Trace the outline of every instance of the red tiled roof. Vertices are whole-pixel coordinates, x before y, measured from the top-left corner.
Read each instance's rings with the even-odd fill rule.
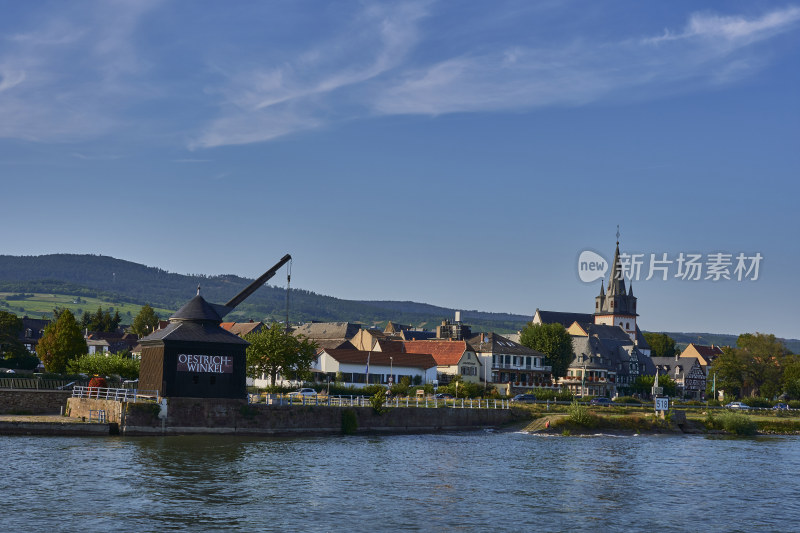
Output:
[[[349,364],[361,364],[366,365],[368,356],[371,365],[377,365],[394,366],[395,368],[410,367],[425,369],[431,368],[438,365],[431,354],[415,353],[374,352],[344,349],[328,349],[323,351],[328,354],[340,363]]]
[[[465,341],[441,340],[427,340],[415,341],[404,341],[405,349],[407,353],[430,353],[435,360],[438,366],[450,366],[458,364],[465,351],[470,349]]]

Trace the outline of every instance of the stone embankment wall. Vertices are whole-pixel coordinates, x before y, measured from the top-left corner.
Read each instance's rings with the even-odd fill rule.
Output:
[[[126,404],[115,400],[80,398],[69,398],[67,402],[66,414],[73,418],[90,419],[90,411],[97,411],[101,410],[105,411],[105,416],[106,422],[120,424],[123,418],[122,414]]]
[[[45,390],[0,390],[0,414],[59,414],[62,407],[66,407],[67,400],[71,395],[71,391]]]
[[[124,404],[120,413],[120,433],[125,434],[171,434],[206,433],[279,436],[341,434],[343,429],[343,418],[352,421],[355,417],[355,427],[349,426],[354,433],[405,433],[493,428],[528,418],[523,410],[510,409],[411,408],[397,407],[379,415],[370,407],[289,406],[249,405],[245,400],[169,398],[166,421],[158,417],[159,407],[154,404]],[[72,406],[72,417],[79,410]],[[110,416],[107,411],[109,422],[117,421]],[[93,400],[77,400],[88,403]]]

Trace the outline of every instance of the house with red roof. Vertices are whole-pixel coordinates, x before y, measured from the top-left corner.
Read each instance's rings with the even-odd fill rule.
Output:
[[[465,382],[480,383],[484,380],[483,364],[477,356],[475,351],[470,344],[463,340],[446,340],[439,339],[435,340],[420,340],[404,341],[405,355],[420,354],[430,354],[436,362],[439,383],[448,383],[453,375],[460,374]]]

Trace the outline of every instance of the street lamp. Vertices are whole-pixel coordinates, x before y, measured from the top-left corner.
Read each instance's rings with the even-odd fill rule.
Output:
[[[394,357],[390,356],[390,370],[389,383],[390,389],[393,384],[393,358]]]

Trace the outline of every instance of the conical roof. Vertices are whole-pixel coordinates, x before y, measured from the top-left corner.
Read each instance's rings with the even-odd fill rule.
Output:
[[[208,302],[203,297],[198,294],[183,306],[170,317],[170,321],[206,321],[220,323],[222,320],[220,316]]]

